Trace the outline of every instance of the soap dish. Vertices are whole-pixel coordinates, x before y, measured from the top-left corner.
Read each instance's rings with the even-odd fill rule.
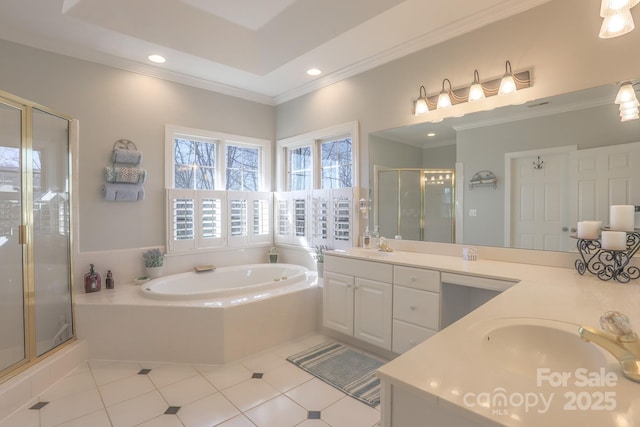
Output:
[[[197,272],[202,272],[211,271],[215,270],[216,267],[213,265],[198,265],[200,266],[195,266],[194,269]]]

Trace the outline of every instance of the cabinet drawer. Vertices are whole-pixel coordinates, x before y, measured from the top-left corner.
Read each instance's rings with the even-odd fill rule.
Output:
[[[439,311],[440,299],[440,295],[437,293],[413,289],[400,286],[394,286],[393,297],[393,318],[417,325],[435,330],[439,330],[440,309]]]
[[[405,352],[422,342],[436,333],[436,331],[410,324],[397,320],[393,320],[393,337],[392,352],[400,354]]]
[[[433,292],[440,292],[440,272],[432,270],[398,266],[394,266],[393,279],[394,284]]]
[[[325,261],[324,270],[341,274],[349,275],[382,282],[392,283],[393,269],[392,265],[383,263],[351,259],[345,257],[325,255]]]

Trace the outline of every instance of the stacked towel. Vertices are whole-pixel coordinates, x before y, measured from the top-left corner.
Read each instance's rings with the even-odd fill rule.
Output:
[[[112,161],[115,163],[122,163],[135,165],[139,165],[142,161],[142,152],[140,151],[114,148],[112,156]]]
[[[139,184],[144,183],[146,176],[146,170],[139,167],[117,166],[107,166],[105,170],[105,178],[108,183],[122,183]]]
[[[144,200],[145,194],[143,186],[140,184],[114,183],[108,183],[103,185],[102,191],[107,201],[133,201]]]

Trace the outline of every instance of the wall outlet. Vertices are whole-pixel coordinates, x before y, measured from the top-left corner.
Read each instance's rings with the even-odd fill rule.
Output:
[[[477,209],[470,209],[469,212],[469,216],[472,217],[476,217],[477,215]]]

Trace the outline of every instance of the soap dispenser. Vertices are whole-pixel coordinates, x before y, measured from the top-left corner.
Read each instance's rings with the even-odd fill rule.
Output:
[[[101,277],[99,273],[94,270],[94,264],[90,264],[90,271],[84,275],[84,282],[85,292],[88,293],[97,292],[101,290]]]

